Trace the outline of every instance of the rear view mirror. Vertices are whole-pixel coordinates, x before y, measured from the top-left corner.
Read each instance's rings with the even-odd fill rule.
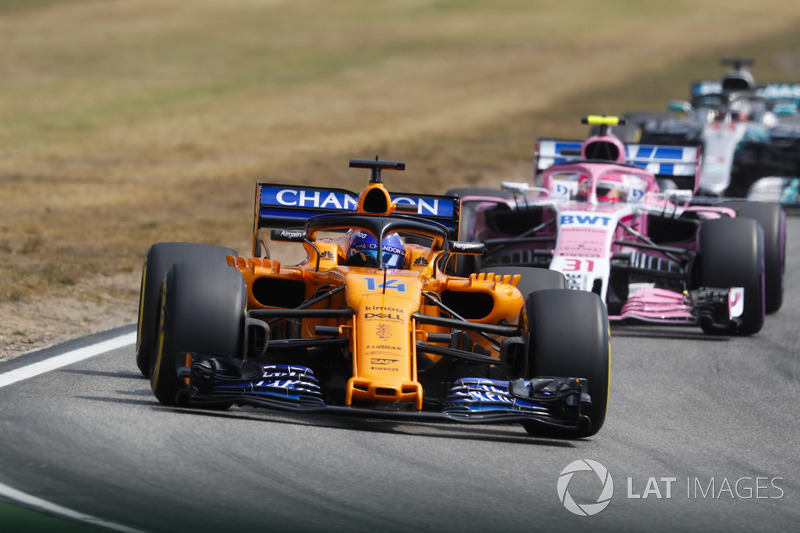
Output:
[[[686,101],[676,100],[670,100],[667,107],[669,111],[674,111],[678,112],[691,113],[692,109],[692,104]]]
[[[458,241],[448,241],[447,251],[464,254],[473,255],[483,255],[485,252],[485,244],[480,242]]]
[[[307,232],[305,230],[291,229],[272,229],[270,234],[272,241],[295,242],[304,242],[307,236]]]

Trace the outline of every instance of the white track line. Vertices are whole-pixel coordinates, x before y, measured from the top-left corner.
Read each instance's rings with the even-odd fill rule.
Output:
[[[99,343],[75,350],[4,373],[0,375],[0,388],[110,351],[133,344],[136,338],[136,333],[132,332]],[[124,533],[141,533],[141,531],[107,521],[69,509],[28,494],[0,483],[0,499],[21,504],[30,508],[68,519]]]
[[[76,521],[80,523],[94,525],[102,528],[125,533],[142,533],[141,531],[121,525],[110,522],[63,507],[30,495],[8,486],[0,484],[0,499],[4,499],[22,504],[27,507],[35,509],[52,515]]]
[[[135,343],[136,333],[132,332],[102,342],[72,351],[4,373],[0,375],[0,388],[81,361]]]

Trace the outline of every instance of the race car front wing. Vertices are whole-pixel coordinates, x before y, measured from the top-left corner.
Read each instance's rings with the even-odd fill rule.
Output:
[[[586,430],[592,423],[582,410],[591,405],[586,379],[577,378],[547,377],[524,380],[503,381],[480,378],[461,378],[452,383],[441,411],[422,411],[401,409],[396,405],[363,407],[328,404],[325,400],[325,392],[311,368],[299,365],[262,364],[255,361],[191,353],[187,354],[187,366],[178,368],[178,375],[187,385],[182,391],[180,404],[198,407],[237,404],[291,411],[316,412],[365,417],[469,423],[500,424],[520,423],[529,426],[567,430]]]
[[[723,331],[731,327],[739,327],[743,308],[744,289],[740,287],[724,288],[702,288],[681,293],[650,287],[640,287],[633,291],[629,296],[619,315],[610,315],[609,320],[615,321],[635,320],[645,322],[662,323],[666,322],[694,324],[705,324],[707,327]]]

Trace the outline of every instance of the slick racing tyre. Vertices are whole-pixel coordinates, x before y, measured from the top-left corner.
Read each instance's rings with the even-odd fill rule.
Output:
[[[526,313],[531,337],[528,358],[528,378],[541,376],[585,378],[588,382],[588,390],[591,400],[591,406],[585,414],[589,416],[591,424],[589,429],[577,434],[578,438],[596,434],[604,424],[608,404],[610,380],[610,345],[609,326],[606,308],[599,296],[591,292],[563,289],[540,290],[531,294],[526,304]],[[537,427],[525,426],[530,434],[539,434]]]
[[[241,355],[247,292],[244,279],[239,271],[226,265],[207,263],[177,263],[168,271],[163,280],[159,318],[159,333],[154,368],[150,378],[152,391],[161,404],[172,405],[178,404],[177,393],[183,386],[177,374],[177,368],[185,365],[185,353],[192,352],[204,354],[237,357]]]
[[[740,326],[728,331],[721,331],[711,323],[700,323],[706,333],[731,333],[745,336],[757,333],[763,326],[765,318],[764,293],[764,272],[763,239],[761,227],[753,218],[723,218],[704,221],[700,230],[700,251],[701,287],[719,288],[744,287],[744,300]]]
[[[521,274],[521,278],[517,287],[524,297],[529,297],[530,294],[536,291],[548,289],[567,289],[565,276],[560,272],[543,268],[529,267],[509,267],[497,266],[495,267],[486,267],[481,269],[481,273],[494,273],[501,276]]]
[[[764,256],[765,272],[765,308],[767,314],[776,313],[781,307],[783,302],[784,284],[786,233],[786,214],[783,208],[777,203],[742,201],[728,201],[719,205],[735,209],[738,217],[752,218],[759,222],[763,231]]]
[[[226,265],[226,255],[237,255],[232,249],[213,245],[190,243],[181,243],[171,242],[154,244],[148,252],[143,265],[141,281],[136,350],[136,364],[143,376],[150,376],[155,357],[159,304],[159,293],[164,275],[173,264],[181,262],[198,262],[213,263]]]

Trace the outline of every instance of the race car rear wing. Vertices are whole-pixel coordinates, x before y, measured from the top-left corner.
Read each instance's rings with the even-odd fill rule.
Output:
[[[356,212],[359,194],[348,190],[336,188],[266,183],[258,182],[256,186],[255,217],[255,234],[262,228],[278,229],[283,228],[299,228],[311,217],[322,214]],[[389,192],[392,202],[399,207],[409,206],[399,213],[410,214],[419,219],[434,221],[446,227],[452,239],[457,237],[459,217],[459,207],[458,198],[454,196]]]
[[[800,83],[776,82],[771,82],[759,86],[754,89],[753,94],[768,100],[779,101],[790,101],[800,106]],[[722,94],[722,83],[718,80],[702,80],[691,83],[690,94],[692,98],[712,94]]]
[[[695,190],[701,164],[702,150],[701,146],[683,146],[649,145],[633,143],[629,143],[624,145],[626,152],[625,163],[644,169],[654,174],[657,179],[669,179],[675,182],[679,189],[686,189]],[[544,170],[555,164],[580,161],[583,141],[576,141],[552,139],[538,139],[535,155],[535,171],[537,176]]]

